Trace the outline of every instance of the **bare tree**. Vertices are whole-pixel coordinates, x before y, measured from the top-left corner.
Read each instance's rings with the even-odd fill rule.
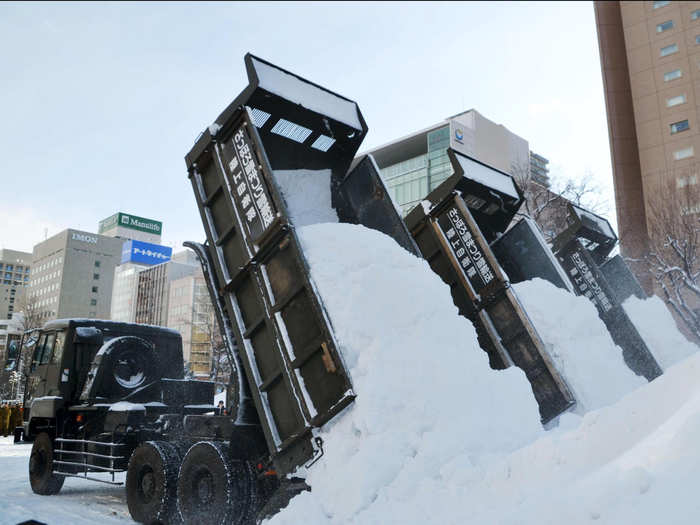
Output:
[[[22,315],[17,317],[22,331],[32,330],[41,327],[43,324],[41,313],[36,296],[32,295],[27,289],[18,302],[16,310]]]
[[[550,241],[566,228],[568,212],[567,204],[572,203],[598,214],[607,214],[609,207],[602,190],[595,180],[593,174],[588,172],[578,179],[554,177],[551,178],[552,183],[550,188],[545,187],[534,178],[530,170],[529,164],[512,165],[511,172],[516,182],[524,194],[524,201],[515,218],[528,217],[536,222],[542,231],[546,239]]]
[[[700,259],[697,254],[700,241],[700,183],[697,168],[692,167],[684,172],[673,174],[681,176],[664,177],[664,181],[648,196],[647,221],[649,236],[649,252],[645,259],[649,273],[653,278],[656,287],[669,306],[693,336],[700,339]]]

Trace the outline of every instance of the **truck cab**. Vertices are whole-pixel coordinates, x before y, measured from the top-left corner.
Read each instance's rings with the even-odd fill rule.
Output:
[[[160,397],[157,391],[162,378],[183,379],[182,343],[179,333],[166,328],[88,319],[66,319],[47,322],[40,330],[25,334],[24,348],[31,350],[26,357],[30,362],[25,391],[25,418],[23,431],[25,440],[32,440],[39,429],[55,428],[64,411],[82,406],[113,403],[129,398],[130,402],[153,401]],[[105,345],[109,346],[100,354]]]

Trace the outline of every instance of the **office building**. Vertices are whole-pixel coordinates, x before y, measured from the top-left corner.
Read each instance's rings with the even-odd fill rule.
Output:
[[[111,320],[125,322],[135,322],[139,280],[138,275],[140,271],[170,260],[172,253],[172,248],[130,239],[123,244],[120,264],[114,269],[114,281],[111,305]]]
[[[30,279],[30,273],[32,257],[31,253],[5,249],[0,249],[0,320],[11,319],[13,313],[19,311],[25,301],[25,295]]]
[[[136,277],[137,281],[137,288],[135,312],[135,322],[139,323],[163,326],[168,326],[168,314],[170,291],[170,286],[172,282],[185,276],[193,274],[199,268],[196,266],[169,261],[145,269],[139,270]]]
[[[119,263],[124,240],[72,229],[68,229],[34,246],[31,264],[32,268],[30,282],[28,301],[42,322],[58,318],[81,317],[108,319],[110,314],[111,298],[115,266]]]
[[[98,227],[98,233],[105,236],[116,237],[127,240],[135,240],[155,244],[159,244],[161,240],[162,230],[162,222],[137,216],[135,215],[118,212],[99,222]]]
[[[441,183],[453,173],[446,151],[450,147],[507,173],[528,172],[532,161],[527,141],[504,127],[489,120],[472,109],[446,119],[434,125],[369,151],[374,156],[390,194],[405,214]]]
[[[182,336],[184,357],[195,377],[208,378],[212,367],[212,360],[213,344],[221,339],[218,335],[218,329],[216,325],[213,308],[201,268],[196,268],[196,272],[172,281],[170,285],[168,320],[168,327],[178,330]]]
[[[530,176],[533,181],[547,188],[550,188],[551,184],[549,177],[549,160],[538,154],[530,151]]]
[[[700,131],[698,117],[698,89],[700,78],[700,2],[654,1],[594,2],[606,105],[614,181],[617,218],[622,254],[637,260],[647,252],[651,229],[649,203],[669,187],[674,192],[698,183],[698,156],[700,152]],[[692,203],[679,213],[700,214],[700,202]]]

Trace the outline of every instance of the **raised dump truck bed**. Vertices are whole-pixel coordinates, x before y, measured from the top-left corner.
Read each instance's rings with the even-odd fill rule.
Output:
[[[187,168],[206,233],[216,292],[231,326],[238,353],[277,473],[289,473],[320,452],[312,430],[323,425],[354,400],[355,395],[322,300],[309,277],[309,269],[296,233],[296,225],[274,173],[280,171],[301,170],[327,174],[325,190],[330,191],[332,207],[340,221],[363,224],[393,236],[403,246],[416,252],[413,242],[389,198],[371,157],[362,158],[350,171],[350,165],[367,129],[357,104],[249,54],[245,58],[250,84],[233,103],[207,128],[186,157]]]
[[[662,374],[662,370],[620,303],[627,297],[635,293],[642,293],[633,275],[623,260],[619,258],[608,267],[607,276],[605,270],[609,255],[617,243],[617,237],[606,219],[580,207],[570,204],[568,218],[569,226],[553,240],[553,250],[571,282],[576,293],[585,296],[596,306],[599,316],[606,326],[614,342],[622,348],[624,360],[630,369],[650,381]],[[617,278],[618,284],[613,288],[607,277]]]
[[[522,193],[510,176],[452,150],[447,151],[455,172],[407,215],[406,223],[421,252],[432,268],[450,287],[454,301],[460,312],[474,323],[482,347],[488,354],[492,368],[503,368],[514,364],[523,370],[531,384],[543,421],[547,422],[576,403],[566,383],[554,366],[544,345],[510,285],[487,242],[496,238],[498,233],[506,228],[519,207]]]

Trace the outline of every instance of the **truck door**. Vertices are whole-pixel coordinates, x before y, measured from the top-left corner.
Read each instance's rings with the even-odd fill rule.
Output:
[[[65,339],[65,331],[59,331],[53,334],[54,342],[46,364],[46,369],[45,373],[47,389],[45,395],[52,396],[57,396],[64,397],[65,392],[69,377],[69,368],[61,369],[63,352]],[[47,339],[47,346],[49,343],[49,339]]]
[[[30,400],[31,399],[48,395],[49,388],[47,384],[49,363],[56,337],[56,332],[49,332],[47,333],[42,333],[34,350],[31,367],[31,373],[28,387]]]

